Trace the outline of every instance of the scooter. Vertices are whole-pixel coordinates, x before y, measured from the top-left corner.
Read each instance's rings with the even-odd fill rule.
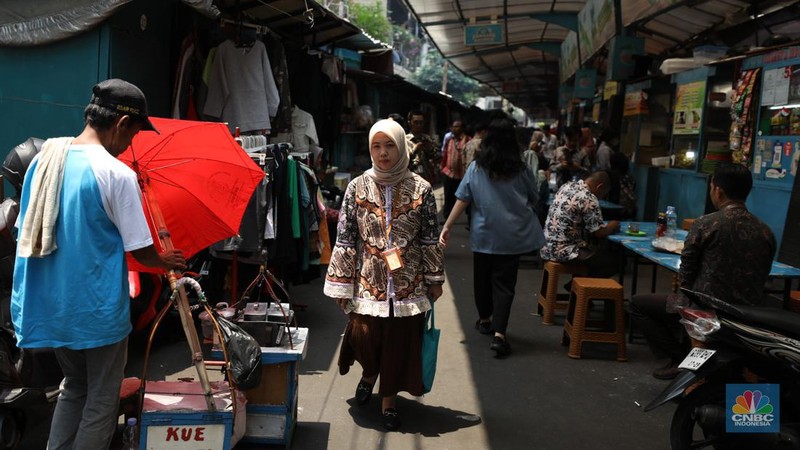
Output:
[[[714,297],[686,289],[681,289],[697,306],[679,307],[682,324],[696,345],[679,367],[684,369],[661,394],[645,407],[644,411],[650,411],[674,399],[680,401],[671,422],[670,439],[672,449],[726,448],[737,449],[800,448],[800,315],[775,308],[732,305]],[[757,384],[768,384],[773,396],[763,396]],[[769,426],[769,432],[758,431],[758,426]],[[736,428],[742,425],[749,427],[745,432]]]
[[[46,448],[51,419],[60,390],[59,385],[63,375],[52,350],[46,349],[22,350],[17,347],[10,316],[10,300],[16,244],[13,228],[19,211],[19,194],[27,167],[40,149],[43,140],[31,138],[10,151],[3,165],[3,175],[16,188],[17,196],[5,198],[0,205],[0,450]]]

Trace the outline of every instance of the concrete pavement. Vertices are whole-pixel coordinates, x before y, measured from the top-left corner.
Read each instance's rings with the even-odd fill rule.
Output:
[[[322,292],[322,279],[291,288],[293,302],[308,305],[306,309],[295,313],[301,326],[310,328],[307,358],[300,364],[298,423],[292,447],[298,449],[662,449],[669,448],[669,425],[674,406],[670,404],[647,414],[641,409],[667,385],[649,376],[657,362],[641,339],[628,346],[628,362],[617,362],[613,345],[585,345],[583,360],[567,358],[567,348],[560,344],[563,316],[556,315],[556,326],[544,326],[533,313],[542,273],[528,256],[522,262],[508,333],[513,355],[499,360],[489,348],[491,337],[479,334],[474,328],[476,313],[472,297],[472,263],[464,217],[455,229],[446,254],[446,282],[443,296],[437,303],[436,325],[441,330],[437,374],[432,392],[419,399],[402,393],[397,405],[404,422],[399,432],[384,432],[380,416],[380,400],[374,396],[368,406],[356,406],[352,397],[361,372],[357,363],[346,376],[339,375],[336,363],[346,317]],[[179,335],[174,343],[158,345],[150,357],[149,379],[171,379],[195,375],[188,363],[188,348]],[[140,362],[133,353],[127,371],[134,375],[140,373]],[[668,290],[671,276],[661,270],[659,292]],[[649,286],[647,274],[640,274],[640,286]],[[240,445],[239,449],[265,448]]]

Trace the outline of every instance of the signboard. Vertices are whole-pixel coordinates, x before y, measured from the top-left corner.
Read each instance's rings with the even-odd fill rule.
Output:
[[[613,0],[587,0],[584,7],[578,14],[578,25],[582,62],[586,61],[615,34],[615,25]]]
[[[477,25],[466,25],[464,29],[464,41],[466,46],[493,45],[500,45],[504,43],[503,34],[503,29],[501,24],[479,24]]]
[[[625,93],[624,102],[623,116],[630,116],[646,114],[648,113],[648,109],[646,99],[646,94],[642,91],[633,91]]]
[[[603,100],[610,100],[613,96],[618,94],[619,83],[615,81],[607,81],[604,86],[603,96]]]
[[[792,71],[790,66],[769,70],[765,70],[762,83],[761,102],[761,106],[784,105],[788,103]]]
[[[692,83],[682,84],[677,86],[673,124],[673,135],[699,134],[701,125],[706,92],[706,81],[697,81]]]
[[[632,36],[617,36],[612,39],[611,44],[611,48],[608,63],[608,79],[615,80],[625,80],[634,75],[636,67],[636,62],[633,57],[635,55],[641,55],[645,54],[644,45],[644,39]]]
[[[578,55],[578,40],[577,33],[570,31],[565,38],[561,45],[561,56],[559,60],[559,69],[560,80],[562,83],[565,81],[575,73],[579,66]]]
[[[590,99],[594,97],[597,73],[596,69],[581,69],[576,72],[575,81],[574,97],[580,99]]]
[[[202,425],[149,426],[147,429],[147,435],[146,442],[147,448],[161,448],[194,450],[199,448],[220,449],[224,448],[226,428],[225,424],[205,424]]]

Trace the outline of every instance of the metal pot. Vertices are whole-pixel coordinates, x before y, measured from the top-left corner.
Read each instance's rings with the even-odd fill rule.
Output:
[[[212,340],[215,332],[214,326],[207,311],[203,311],[199,314],[199,318],[201,321],[201,328],[204,339],[208,340]],[[227,302],[219,302],[214,308],[218,315],[226,319],[230,320],[235,316],[236,310],[235,308],[230,308]]]

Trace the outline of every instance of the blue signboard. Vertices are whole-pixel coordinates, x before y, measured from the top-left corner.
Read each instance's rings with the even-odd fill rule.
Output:
[[[464,34],[465,38],[465,45],[469,46],[488,45],[498,45],[503,44],[503,30],[501,24],[480,24],[478,25],[466,25]]]

